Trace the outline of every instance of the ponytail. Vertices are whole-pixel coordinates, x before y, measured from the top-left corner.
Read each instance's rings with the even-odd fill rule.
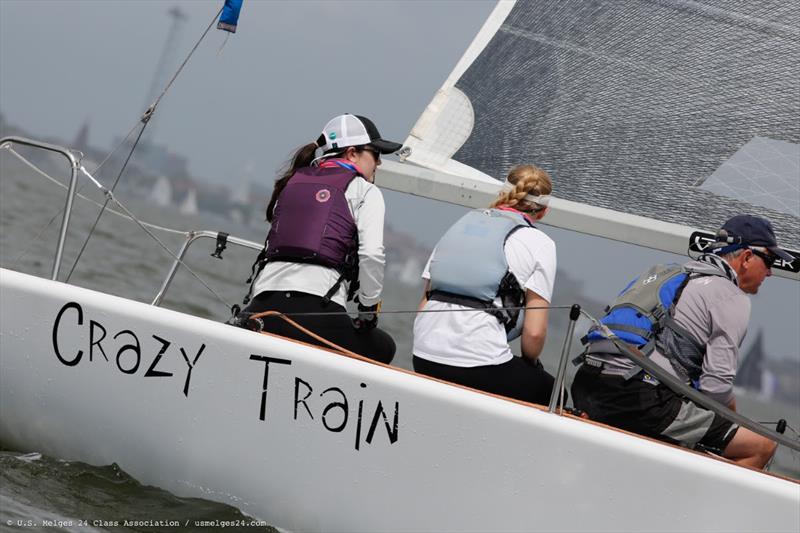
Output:
[[[266,220],[271,223],[273,219],[274,209],[280,194],[286,185],[288,181],[298,169],[310,166],[315,157],[318,146],[316,142],[302,146],[298,149],[281,172],[280,177],[276,180],[271,197],[266,208]]]

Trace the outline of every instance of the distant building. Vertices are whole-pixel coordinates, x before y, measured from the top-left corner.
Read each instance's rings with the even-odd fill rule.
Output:
[[[764,333],[760,329],[751,346],[742,359],[735,381],[736,386],[755,393],[765,400],[778,400],[782,402],[800,406],[800,361],[797,357],[780,359],[767,357],[764,347]]]
[[[73,142],[71,147],[79,150],[84,151],[89,148],[89,141],[90,123],[88,118],[82,125],[79,130]]]

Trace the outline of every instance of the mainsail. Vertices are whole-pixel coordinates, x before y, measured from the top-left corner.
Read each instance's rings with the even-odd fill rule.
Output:
[[[556,198],[548,224],[683,254],[694,230],[714,231],[727,217],[739,213],[761,214],[772,221],[781,245],[800,250],[800,191],[800,61],[800,4],[769,0],[745,0],[732,5],[716,1],[635,1],[623,2],[542,0],[535,2],[500,2],[474,42],[418,121],[407,140],[411,152],[406,160],[434,172],[433,182],[448,182],[462,194],[438,194],[436,184],[415,189],[388,174],[414,174],[413,165],[389,164],[385,186],[461,204],[466,189],[491,193],[513,165],[532,161],[553,174]],[[800,259],[784,266],[782,274],[799,280]]]

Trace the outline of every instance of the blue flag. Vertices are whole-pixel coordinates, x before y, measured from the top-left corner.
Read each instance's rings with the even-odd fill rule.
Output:
[[[239,15],[242,5],[243,0],[226,0],[216,28],[233,33],[237,32],[236,31]]]

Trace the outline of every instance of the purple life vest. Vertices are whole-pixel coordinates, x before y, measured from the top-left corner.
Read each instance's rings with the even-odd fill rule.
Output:
[[[280,194],[269,233],[266,254],[266,261],[285,261],[317,264],[336,269],[348,278],[357,275],[357,243],[357,227],[346,200],[345,191],[352,180],[360,174],[351,169],[336,167],[311,167],[299,169],[290,179]]]

